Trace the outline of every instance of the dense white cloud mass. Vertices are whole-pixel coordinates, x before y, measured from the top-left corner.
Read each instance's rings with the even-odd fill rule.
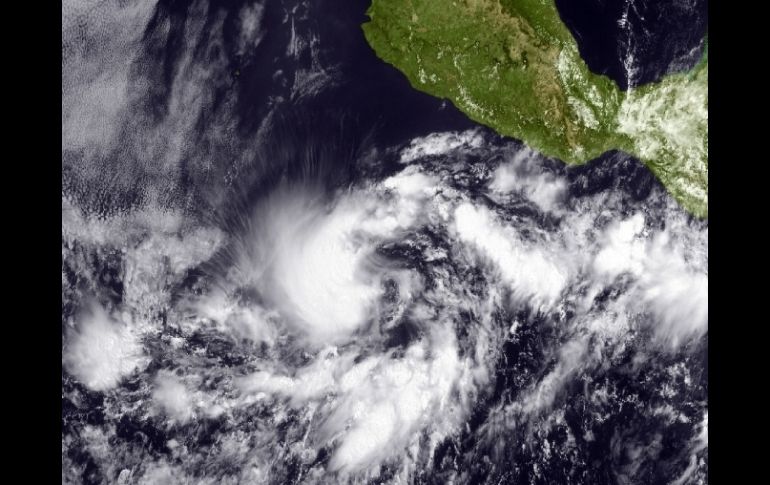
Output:
[[[527,199],[535,204],[543,211],[557,211],[560,203],[564,199],[567,188],[566,182],[553,174],[539,170],[541,159],[540,155],[530,149],[525,147],[513,156],[510,161],[499,166],[494,172],[489,187],[493,196],[497,194],[505,194],[516,191],[522,193]]]
[[[112,319],[102,307],[95,306],[78,321],[77,331],[72,333],[68,348],[65,349],[65,363],[69,371],[92,390],[102,391],[116,386],[120,380],[148,362],[138,338],[132,327]]]
[[[478,432],[480,442],[505,440],[535,426],[558,425],[565,389],[592,369],[607,369],[611,361],[645,334],[651,350],[665,356],[684,351],[708,330],[707,225],[688,218],[666,200],[656,212],[642,204],[633,205],[606,191],[570,202],[570,180],[562,173],[547,170],[526,150],[512,153],[487,172],[442,166],[441,156],[480,149],[485,141],[477,132],[437,134],[412,141],[400,154],[400,170],[380,180],[369,180],[328,196],[301,184],[281,183],[242,214],[242,233],[227,236],[215,228],[182,228],[169,219],[164,225],[132,233],[142,218],[90,223],[68,214],[67,238],[93,247],[122,247],[123,323],[108,317],[104,309],[78,321],[65,346],[65,365],[74,378],[92,390],[118,393],[121,379],[148,364],[141,339],[162,336],[165,359],[149,380],[149,415],[166,417],[170,426],[189,426],[210,419],[249,424],[226,430],[207,453],[212,463],[231,463],[229,480],[280,481],[283,474],[274,457],[299,463],[306,483],[335,483],[380,477],[394,483],[413,481],[416,470],[434,467],[434,451],[463,433]],[[511,374],[509,385],[476,432],[467,426],[479,402],[491,397],[502,369],[517,365],[503,348],[542,330],[558,335],[542,352],[543,364]],[[191,469],[163,460],[143,465],[140,483],[185,483]],[[205,285],[183,283],[192,269],[209,260]],[[197,451],[175,442],[166,445],[179,460],[198,459]],[[591,395],[591,403],[606,403],[613,389],[603,388]],[[693,443],[692,458],[708,445],[702,440]],[[519,360],[537,360],[522,350]],[[516,212],[523,204],[537,212]],[[450,476],[465,481],[460,470]],[[690,469],[675,483],[684,483]]]
[[[184,385],[176,376],[168,372],[161,372],[156,378],[156,387],[153,393],[153,398],[158,404],[164,413],[173,419],[181,422],[185,422],[191,419],[194,414],[191,398]]]
[[[565,260],[561,268],[537,246],[528,248],[526,242],[518,238],[516,232],[507,230],[494,220],[489,211],[484,208],[477,208],[469,203],[463,203],[455,210],[455,225],[461,240],[470,244],[477,249],[488,259],[492,261],[504,280],[510,284],[516,295],[552,305],[566,286],[568,266]]]
[[[298,226],[287,229],[287,234],[279,240],[272,271],[277,288],[283,295],[275,297],[287,311],[294,313],[304,329],[314,338],[336,338],[350,334],[363,324],[380,292],[376,284],[371,284],[363,273],[363,266],[372,249],[363,239],[366,235],[356,234],[363,215],[357,208],[336,206],[329,214],[304,214],[292,219]]]

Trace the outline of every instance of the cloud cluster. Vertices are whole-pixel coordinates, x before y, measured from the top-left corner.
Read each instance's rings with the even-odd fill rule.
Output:
[[[642,204],[633,207],[605,192],[570,202],[570,182],[565,173],[548,169],[527,150],[511,153],[488,172],[459,164],[441,165],[441,156],[479,149],[484,141],[477,132],[438,134],[414,141],[401,152],[402,170],[382,180],[365,180],[329,195],[303,184],[279,183],[239,217],[245,221],[237,234],[186,228],[178,238],[171,229],[151,229],[126,248],[123,304],[126,315],[139,315],[142,305],[168,309],[166,325],[118,324],[105,316],[83,320],[65,351],[68,371],[92,389],[120,393],[120,379],[146,363],[140,341],[159,331],[173,333],[164,369],[147,376],[150,409],[181,426],[221,417],[242,427],[223,431],[214,454],[238,471],[240,479],[280,480],[288,472],[271,458],[280,455],[298,461],[309,482],[350,481],[386,476],[408,482],[418,470],[432,468],[434,451],[449,439],[470,431],[468,423],[476,405],[494,394],[494,382],[509,357],[502,348],[527,333],[547,330],[558,335],[543,352],[542,361],[491,407],[478,439],[515,435],[522,426],[558,406],[565,388],[576,378],[608,364],[608,355],[649,329],[651,346],[662,352],[679,351],[708,332],[707,225],[689,219],[671,204],[652,209]],[[204,276],[209,284],[194,288],[180,284],[187,270],[217,260]],[[160,462],[147,469],[144,477],[184,477],[189,470]],[[98,245],[118,243],[108,230],[72,231],[72,235]],[[703,449],[693,444],[693,457]]]
[[[99,305],[94,304],[90,310],[82,316],[75,331],[70,334],[68,345],[64,350],[64,363],[68,370],[81,382],[89,388],[98,391],[103,391],[114,387],[123,378],[129,375],[135,370],[147,365],[150,361],[144,353],[141,342],[131,326],[112,317]]]

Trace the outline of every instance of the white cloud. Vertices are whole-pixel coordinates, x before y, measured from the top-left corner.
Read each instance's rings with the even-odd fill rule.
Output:
[[[707,268],[690,261],[684,255],[689,249],[681,245],[693,242],[671,237],[671,232],[665,231],[654,233],[644,229],[644,215],[637,213],[629,218],[612,225],[604,232],[602,245],[593,262],[593,269],[599,275],[610,280],[624,273],[634,276],[633,284],[627,291],[631,298],[623,301],[629,311],[641,313],[650,313],[654,318],[655,329],[658,335],[675,347],[693,337],[701,336],[708,328],[708,281]]]
[[[169,417],[181,423],[185,423],[194,417],[194,409],[191,395],[188,392],[183,381],[171,372],[165,371],[161,371],[156,377],[155,384],[155,388],[153,392],[153,399]]]
[[[493,411],[489,427],[509,431],[511,414],[526,419],[555,408],[564,385],[585,369],[608,360],[604,352],[623,349],[636,324],[649,321],[661,343],[677,347],[705,333],[708,321],[707,229],[691,223],[676,210],[659,214],[645,208],[619,221],[612,193],[577,200],[574,212],[561,205],[567,179],[541,172],[526,152],[495,171],[487,194],[466,194],[460,177],[414,163],[384,181],[358,186],[325,199],[306,187],[282,187],[261,202],[254,214],[243,214],[248,229],[225,248],[233,258],[203,295],[189,294],[168,313],[171,324],[182,331],[179,342],[200,327],[268,345],[243,368],[216,368],[210,359],[187,354],[178,343],[170,353],[192,371],[181,378],[163,371],[152,384],[155,407],[181,423],[198,414],[236,418],[238,411],[257,404],[272,413],[256,430],[223,437],[229,459],[244,465],[243,475],[270,480],[272,458],[280,451],[310,464],[323,447],[332,452],[326,470],[317,465],[307,472],[308,482],[332,470],[340,482],[374,477],[383,463],[391,464],[399,479],[410,481],[412,467],[422,466],[432,447],[458,430],[481,393],[487,392],[505,340],[521,338],[530,321],[500,321],[500,309],[528,305],[565,332],[553,366],[516,396],[516,402]],[[139,314],[151,303],[171,306],[165,287],[222,246],[216,232],[184,231],[178,219],[158,217],[156,226],[146,225],[138,214],[120,223],[145,229],[128,232],[121,226],[80,220],[70,213],[67,236],[94,244],[117,244],[130,232],[133,244],[126,247],[126,314]],[[103,389],[113,386],[143,358],[137,337],[144,327],[82,321],[80,333],[70,339],[67,366],[77,377]],[[417,139],[401,156],[412,163],[426,155],[439,155],[480,146],[480,135],[470,132]],[[504,207],[513,190],[544,210],[559,211],[559,221],[547,225]],[[411,252],[408,260],[390,261],[379,248],[392,243]],[[393,345],[388,333],[408,322],[411,334]],[[171,468],[160,466],[147,472],[158,481],[172,480]],[[225,375],[221,388],[203,391],[197,388]],[[93,351],[93,342],[113,342],[110,352]],[[398,286],[387,301],[383,297],[385,281]],[[289,448],[277,436],[286,431],[292,436]],[[612,294],[599,303],[593,300],[601,293]],[[413,269],[414,256],[424,267]],[[127,365],[113,363],[120,354]],[[476,269],[484,278],[468,277]]]
[[[235,123],[230,114],[238,93],[230,89],[222,99],[217,98],[219,89],[230,85],[228,50],[224,45],[224,23],[226,12],[201,0],[189,3],[178,52],[172,58],[147,56],[155,47],[162,48],[175,34],[171,19],[162,11],[154,17],[158,2],[154,0],[132,0],[117,2],[68,1],[62,4],[62,145],[63,165],[70,185],[62,196],[96,200],[89,209],[96,209],[114,194],[100,192],[106,188],[119,197],[139,191],[142,205],[164,204],[180,187],[182,166],[190,179],[207,177],[211,174],[213,153],[233,146]],[[244,50],[256,44],[259,33],[260,8],[253,6],[242,11],[241,37],[235,40]],[[152,114],[143,108],[148,96],[163,91],[163,108]],[[164,80],[153,76],[160,72],[168,72],[172,77]],[[238,151],[246,158],[250,157],[249,148]]]
[[[476,207],[469,203],[461,203],[455,211],[455,227],[460,239],[481,251],[484,257],[495,264],[504,279],[519,297],[532,299],[536,302],[549,305],[554,303],[566,286],[570,269],[553,258],[539,245],[529,246],[514,233],[501,225],[486,208]]]
[[[686,265],[682,256],[674,253],[669,248],[653,246],[648,256],[648,265],[639,282],[639,291],[644,307],[654,315],[657,334],[675,347],[693,337],[699,337],[708,330],[708,276],[704,268],[691,268]]]
[[[512,192],[519,192],[526,198],[536,204],[541,210],[555,212],[559,210],[559,205],[566,195],[567,185],[565,180],[551,173],[544,171],[541,163],[542,159],[540,155],[528,148],[523,148],[511,157],[510,161],[497,167],[493,173],[488,188],[495,194],[506,194]]]
[[[264,6],[258,3],[254,3],[250,5],[244,5],[239,12],[240,28],[240,33],[238,47],[238,51],[239,55],[248,54],[248,50],[256,48],[262,38],[260,29],[263,15],[264,15]]]
[[[638,213],[631,217],[613,224],[605,233],[604,238],[606,242],[601,248],[594,261],[593,268],[599,274],[612,279],[624,272],[630,272],[637,276],[642,273],[646,259],[646,242],[641,233],[644,227],[644,216]]]
[[[123,294],[124,304],[145,318],[150,318],[158,309],[167,305],[170,298],[170,288],[185,275],[186,271],[209,259],[221,246],[224,236],[219,230],[202,228],[197,230],[166,233],[158,231],[151,232],[148,237],[143,237],[135,244],[124,246],[125,256],[124,273],[122,277],[124,287]]]
[[[525,417],[537,416],[542,412],[548,412],[553,405],[559,393],[566,382],[582,369],[586,361],[587,341],[584,337],[568,341],[560,350],[556,363],[553,369],[543,377],[513,402],[501,411],[505,414],[523,415]]]
[[[434,194],[438,188],[440,180],[433,176],[425,174],[415,166],[411,166],[392,176],[382,182],[383,187],[394,190],[403,196],[411,197],[430,196]]]
[[[188,311],[192,316],[211,320],[216,323],[220,331],[232,334],[238,338],[244,338],[259,343],[263,342],[269,345],[273,345],[278,337],[280,330],[280,315],[274,310],[268,310],[253,302],[246,304],[240,304],[220,289],[216,289],[203,297],[190,303]]]
[[[64,351],[64,361],[67,368],[78,380],[91,389],[98,391],[105,391],[116,386],[122,378],[147,365],[150,361],[144,354],[138,336],[133,333],[129,327],[109,316],[103,308],[95,305],[91,311],[83,316],[78,323],[76,331],[71,334]]]
[[[452,398],[452,393],[461,379],[470,379],[471,375],[463,373],[467,364],[460,361],[453,332],[449,327],[436,328],[430,337],[411,345],[402,357],[388,356],[373,356],[354,363],[352,352],[340,355],[333,349],[324,350],[310,365],[298,370],[295,376],[277,374],[270,370],[259,371],[238,380],[237,386],[245,393],[264,397],[270,395],[289,398],[293,407],[301,407],[311,401],[327,403],[326,414],[317,439],[321,443],[333,443],[335,447],[329,466],[333,470],[345,473],[358,473],[373,469],[384,460],[398,455],[416,439],[423,428],[430,427],[436,442],[452,431],[467,410]]]
[[[484,140],[481,133],[475,130],[470,130],[463,132],[453,132],[437,133],[431,134],[425,137],[416,138],[411,141],[410,145],[402,150],[400,156],[400,163],[406,164],[427,156],[432,156],[443,155],[459,149],[479,148]]]
[[[138,52],[140,40],[145,26],[153,12],[156,2],[152,0],[136,0],[116,3],[99,1],[65,0],[62,4],[62,148],[100,150],[106,148],[111,143],[128,103],[128,78],[131,61]]]
[[[350,334],[365,322],[369,310],[380,293],[377,282],[369,280],[363,272],[363,266],[372,248],[356,234],[364,213],[354,207],[339,205],[328,213],[295,214],[293,220],[283,220],[278,231],[286,231],[277,247],[271,271],[277,287],[274,293],[279,306],[291,315],[314,340],[333,340]]]
[[[290,398],[293,406],[302,406],[309,400],[320,398],[333,391],[336,384],[336,380],[339,375],[348,371],[352,365],[352,355],[345,355],[340,358],[335,347],[328,347],[319,353],[311,364],[299,369],[291,376],[272,368],[267,368],[237,379],[236,384],[239,389],[248,394],[257,394],[258,399],[267,395],[276,395]]]
[[[377,245],[390,240],[396,240],[408,229],[426,221],[438,180],[415,170],[408,170],[362,192],[342,193],[335,202],[326,206],[305,187],[283,188],[276,191],[252,217],[252,231],[237,251],[238,268],[244,273],[244,283],[256,284],[264,293],[286,321],[308,341],[320,345],[342,341],[363,327],[377,315],[377,303],[382,294],[382,280],[387,275],[402,283],[401,292],[417,282],[375,254]]]
[[[683,485],[687,483],[699,464],[699,453],[708,448],[708,412],[706,412],[701,423],[697,427],[698,433],[692,441],[690,448],[691,448],[691,453],[690,460],[687,467],[681,475],[670,483],[670,485]]]
[[[461,364],[451,331],[441,335],[440,340],[427,347],[424,341],[411,346],[402,359],[386,359],[370,370],[368,379],[362,381],[343,396],[339,398],[334,411],[325,423],[322,433],[331,438],[338,437],[339,444],[330,461],[330,469],[347,472],[354,472],[373,467],[384,460],[402,452],[424,427],[435,427],[439,437],[443,437],[457,425],[458,414],[465,411],[456,407],[450,395],[461,375]]]

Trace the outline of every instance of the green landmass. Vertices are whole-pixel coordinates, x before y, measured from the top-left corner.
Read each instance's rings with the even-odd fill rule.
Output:
[[[583,163],[613,149],[620,149],[637,157],[649,167],[684,208],[699,217],[707,217],[708,211],[708,63],[707,49],[698,65],[688,72],[670,75],[658,82],[623,91],[608,77],[591,72],[579,54],[576,41],[560,18],[553,0],[374,0],[367,13],[371,20],[362,26],[367,40],[380,58],[402,71],[416,89],[450,100],[473,120],[491,127],[502,134],[520,139],[545,155],[571,163]]]

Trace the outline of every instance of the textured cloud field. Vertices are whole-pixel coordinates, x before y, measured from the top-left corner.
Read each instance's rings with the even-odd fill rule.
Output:
[[[63,2],[62,133],[62,483],[204,483],[705,483],[707,449],[708,224],[683,213],[642,165],[617,152],[583,166],[567,168],[514,142],[477,130],[430,133],[390,147],[364,141],[351,149],[348,124],[303,112],[304,100],[334,84],[334,66],[323,64],[316,37],[301,30],[310,17],[301,3],[280,17],[291,34],[283,52],[300,64],[296,71],[270,75],[281,94],[242,114],[242,91],[230,88],[229,63],[237,56],[248,68],[249,53],[270,39],[263,25],[270,4],[246,2],[229,10],[191,1],[183,18],[166,3],[128,2]],[[260,120],[247,131],[243,117]]]
[[[124,467],[134,476],[153,483],[263,479],[279,482],[291,475],[295,481],[330,483],[382,476],[407,481],[435,466],[436,448],[462,435],[481,402],[494,403],[473,434],[478,446],[525,441],[527,423],[559,410],[573,383],[613,364],[615,357],[634,345],[635,360],[657,353],[685,358],[708,330],[707,226],[684,215],[655,187],[647,203],[630,204],[620,191],[608,190],[577,198],[569,194],[581,180],[553,170],[526,149],[498,149],[499,165],[469,162],[473,154],[487,149],[465,144],[413,159],[405,153],[436,152],[417,140],[400,152],[402,170],[381,180],[366,180],[328,196],[301,182],[280,183],[245,212],[238,232],[211,226],[170,233],[143,226],[139,216],[113,218],[106,221],[70,220],[62,227],[67,239],[83,249],[64,252],[68,262],[87,250],[121,255],[122,302],[73,316],[64,346],[64,369],[84,388],[74,394],[105,393],[105,425],[84,427],[106,441],[99,452],[112,458],[99,466]],[[493,399],[507,343],[516,342],[521,331],[543,332],[542,354],[518,386]],[[154,428],[167,442],[153,444],[166,451],[152,453],[130,441],[107,442],[125,417]],[[194,269],[201,275],[197,284],[184,283]],[[81,433],[82,447],[101,446]],[[481,136],[475,132],[452,135],[470,139]],[[462,467],[451,475],[462,481]],[[163,319],[152,316],[163,307]]]

